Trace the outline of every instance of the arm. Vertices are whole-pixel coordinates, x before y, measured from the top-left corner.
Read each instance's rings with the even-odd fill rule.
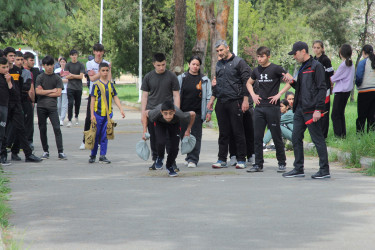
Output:
[[[71,79],[69,80],[73,79],[77,79],[82,80],[84,75],[84,73],[79,73],[81,74],[77,75],[71,73],[65,77],[67,78],[65,79]]]
[[[208,103],[211,99],[212,95],[212,87],[210,79],[208,79],[206,89],[207,95],[206,99],[207,103],[208,105]],[[212,110],[208,109],[206,115],[206,120],[207,122],[211,121],[211,118]],[[215,78],[214,77],[216,83],[216,76]]]
[[[196,113],[193,111],[188,112],[190,113],[190,121],[184,135],[185,138],[187,136],[188,137],[190,136],[190,132],[193,125],[195,121]]]
[[[213,108],[214,102],[216,98],[214,95],[212,95],[207,105],[207,109],[212,112]]]
[[[32,82],[31,87],[28,93],[30,98],[33,104],[35,101],[35,96],[34,85]]]
[[[143,90],[142,92],[141,103],[141,110],[143,113],[146,109],[146,107],[147,105],[149,92]]]
[[[149,110],[144,110],[146,111],[142,112],[141,116],[141,120],[143,128],[143,132],[142,139],[145,140],[146,140],[145,133],[147,133],[148,117]]]
[[[89,97],[91,98],[90,109],[91,119],[92,123],[94,121],[96,121],[96,119],[94,113],[95,99],[97,98],[94,96]]]
[[[315,110],[313,114],[313,122],[317,121],[321,118],[321,114],[324,110],[326,93],[327,89],[326,90],[325,76],[325,72],[323,67],[321,64],[317,64],[317,65],[315,69],[315,77],[314,81],[318,90],[317,97],[317,103],[315,103]]]
[[[56,92],[53,92],[46,95],[46,96],[51,97],[57,97],[61,96],[62,89],[60,88],[56,88]]]
[[[5,78],[8,85],[8,89],[12,89],[13,87],[12,78],[10,74],[8,72],[6,75],[5,73]]]
[[[56,87],[55,89],[48,90],[44,90],[42,86],[40,84],[35,90],[37,95],[44,95],[46,96],[52,93],[58,92],[57,91]]]
[[[253,83],[254,85],[255,80],[254,80],[250,77],[247,82],[246,85],[247,88],[255,104],[260,104],[260,101],[258,101],[263,99],[258,96],[260,95],[256,95],[253,88]]]
[[[179,91],[173,91],[173,93],[174,105],[178,107],[179,109],[180,107],[180,95]]]
[[[356,78],[355,83],[357,87],[361,86],[361,83],[362,85],[365,70],[365,66],[367,61],[367,59],[360,61],[357,67],[356,76]]]
[[[121,105],[120,98],[119,100],[118,96],[114,96],[113,98],[116,105],[119,109],[121,113],[123,119],[124,117],[125,119],[125,114]]]
[[[279,92],[277,95],[269,97],[268,99],[272,99],[270,101],[271,104],[276,104],[279,99],[280,99],[281,95],[282,95],[291,88],[291,87],[290,83],[286,83],[286,84],[282,90],[280,91]]]
[[[345,76],[346,78],[347,72],[345,70],[346,65],[345,67],[344,65],[346,64],[340,64],[340,65],[334,75],[330,77],[331,82],[336,82],[344,78]]]

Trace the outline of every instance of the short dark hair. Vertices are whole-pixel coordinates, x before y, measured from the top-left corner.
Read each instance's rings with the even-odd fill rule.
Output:
[[[35,59],[35,55],[33,53],[29,52],[25,52],[23,58],[24,56],[25,61],[26,60],[30,59],[28,58]]]
[[[71,50],[69,55],[79,54],[78,53],[78,51],[74,49]]]
[[[103,62],[99,64],[99,70],[104,67],[109,67],[109,64],[104,62]]]
[[[168,101],[163,102],[161,107],[161,111],[171,110],[175,110],[175,106],[174,106],[173,102],[172,102],[168,100]]]
[[[290,105],[287,99],[283,99],[279,102],[282,104],[287,107],[290,106]]]
[[[270,56],[271,51],[270,50],[268,47],[262,46],[258,48],[256,52],[256,54],[261,56],[262,55]]]
[[[54,65],[54,61],[53,57],[52,57],[48,55],[42,59],[42,65]]]
[[[0,57],[4,57],[4,53],[2,49],[0,49]]]
[[[324,44],[322,40],[315,40],[314,42],[313,40],[313,45],[317,43],[319,43],[322,48],[324,49]]]
[[[23,53],[20,51],[16,51],[15,55],[16,53],[16,57],[22,57],[23,59]]]
[[[286,100],[288,96],[291,95],[295,96],[295,94],[293,92],[289,91],[288,90],[285,94],[285,98]]]
[[[166,60],[166,56],[162,53],[155,53],[153,56],[153,63],[156,62],[161,62],[165,60]]]
[[[102,44],[98,43],[96,43],[95,45],[94,43],[93,50],[94,51],[104,51],[104,46]]]
[[[5,56],[6,56],[10,53],[12,53],[16,54],[16,50],[12,47],[8,47],[3,50],[5,51],[3,51]]]
[[[4,57],[0,57],[0,65],[7,65],[8,64],[8,60]]]
[[[63,59],[66,63],[67,61],[65,57],[61,57],[59,60],[59,64]]]

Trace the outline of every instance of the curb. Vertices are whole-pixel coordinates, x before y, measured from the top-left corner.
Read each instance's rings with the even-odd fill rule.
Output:
[[[121,101],[121,103],[127,106],[133,107],[139,109],[137,110],[141,110],[141,104],[139,103],[135,103],[127,101]]]
[[[336,153],[338,161],[342,163],[347,163],[350,159],[352,154],[348,152],[343,152],[336,148],[328,147],[327,148],[328,154],[332,153]],[[375,158],[365,157],[360,156],[360,164],[362,168],[366,168],[366,169],[370,168],[374,163],[375,165]],[[315,148],[315,145],[312,144],[314,143],[310,143],[304,142],[304,149],[309,150]]]

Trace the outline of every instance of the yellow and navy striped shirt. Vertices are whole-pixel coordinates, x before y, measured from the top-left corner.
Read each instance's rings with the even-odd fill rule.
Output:
[[[112,113],[112,100],[114,96],[118,96],[115,88],[112,82],[108,82],[108,84],[105,84],[99,80],[93,83],[93,87],[90,95],[95,97],[94,111],[99,115],[102,116],[106,116],[106,109],[104,101],[102,98],[102,95],[99,87],[98,84],[101,84],[105,90],[106,94],[107,104],[108,104],[109,114]]]

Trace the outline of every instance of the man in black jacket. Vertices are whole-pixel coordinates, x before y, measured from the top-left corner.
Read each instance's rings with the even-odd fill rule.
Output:
[[[310,177],[317,179],[330,178],[327,149],[321,126],[321,119],[325,104],[326,90],[325,75],[324,66],[310,56],[308,52],[308,47],[306,43],[302,42],[297,42],[293,45],[293,49],[288,54],[293,56],[296,61],[302,64],[294,80],[291,84],[295,89],[295,99],[293,107],[294,117],[293,123],[294,127],[292,137],[295,158],[293,170],[283,174],[284,177],[304,177],[304,160],[303,143],[304,133],[307,127],[318,153],[320,169],[317,173]]]
[[[228,153],[228,146],[230,141],[230,137],[233,136],[236,144],[237,154],[237,163],[236,168],[245,169],[246,144],[243,121],[243,113],[249,109],[249,94],[246,88],[246,83],[249,78],[251,73],[251,69],[243,59],[232,54],[225,40],[219,40],[215,46],[220,59],[217,63],[216,68],[216,79],[213,80],[213,85],[217,84],[213,89],[212,96],[207,106],[209,110],[212,110],[214,101],[217,97],[218,100],[215,109],[217,117],[219,129],[219,146],[218,161],[212,165],[212,168],[220,168],[227,167],[226,161]]]

